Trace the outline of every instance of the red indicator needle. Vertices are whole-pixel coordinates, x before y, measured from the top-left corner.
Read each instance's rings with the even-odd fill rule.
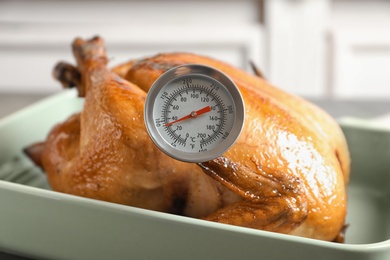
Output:
[[[198,116],[211,111],[211,107],[209,106],[207,106],[203,108],[196,111],[193,111],[189,114],[183,117],[171,122],[164,125],[165,126],[170,126],[178,122],[186,120],[190,118],[196,118]]]

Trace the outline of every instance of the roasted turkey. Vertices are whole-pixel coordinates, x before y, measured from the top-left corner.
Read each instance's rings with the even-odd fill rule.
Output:
[[[262,78],[213,59],[189,53],[167,53],[144,59],[134,60],[111,69],[106,68],[108,61],[103,39],[96,37],[90,40],[76,39],[72,44],[77,66],[61,63],[56,66],[54,74],[65,86],[76,85],[80,96],[85,97],[85,104],[81,113],[73,115],[53,128],[44,142],[27,147],[26,152],[45,172],[53,190],[86,197],[148,209],[177,214],[228,224],[331,241],[341,241],[345,223],[347,203],[346,189],[349,176],[349,153],[343,133],[334,119],[317,107],[303,99],[287,93],[271,85]],[[236,143],[223,155],[213,160],[197,164],[180,162],[169,157],[159,150],[148,136],[143,119],[144,102],[149,88],[160,75],[172,67],[189,63],[196,63],[211,66],[224,72],[236,83],[244,99],[246,119],[243,130]]]

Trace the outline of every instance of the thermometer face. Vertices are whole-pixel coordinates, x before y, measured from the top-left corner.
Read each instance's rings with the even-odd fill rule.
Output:
[[[221,72],[210,67],[199,65],[184,65],[173,68],[162,75],[153,85],[148,94],[145,105],[145,121],[148,132],[155,143],[163,152],[178,160],[190,162],[201,162],[213,159],[221,155],[233,144],[240,134],[244,120],[244,104],[240,93],[234,83]]]

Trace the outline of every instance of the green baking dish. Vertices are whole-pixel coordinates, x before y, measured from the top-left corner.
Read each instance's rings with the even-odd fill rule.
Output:
[[[36,141],[43,140],[51,127],[82,108],[82,99],[77,99],[75,91],[69,90],[48,98],[1,120],[0,121],[0,251],[38,259],[291,259],[354,259],[390,259],[390,198],[389,189],[390,163],[390,128],[373,126],[361,121],[347,120],[340,121],[350,146],[352,161],[351,181],[349,187],[349,206],[347,220],[349,226],[345,245],[232,226],[88,199],[51,191],[43,174],[26,159],[21,152],[22,148]]]

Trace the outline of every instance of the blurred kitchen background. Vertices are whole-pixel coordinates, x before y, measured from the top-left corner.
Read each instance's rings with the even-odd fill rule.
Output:
[[[326,108],[334,116],[347,115],[362,117],[376,116],[390,111],[390,1],[384,0],[157,0],[102,0],[98,1],[86,0],[77,1],[55,0],[0,0],[0,117],[47,96],[61,91],[61,86],[51,77],[52,69],[57,62],[62,60],[74,63],[70,46],[75,36],[88,37],[99,35],[105,39],[111,66],[132,59],[169,51],[181,51],[194,52],[214,57],[250,71],[249,61],[254,62],[263,72],[269,81],[280,88],[307,98]]]

